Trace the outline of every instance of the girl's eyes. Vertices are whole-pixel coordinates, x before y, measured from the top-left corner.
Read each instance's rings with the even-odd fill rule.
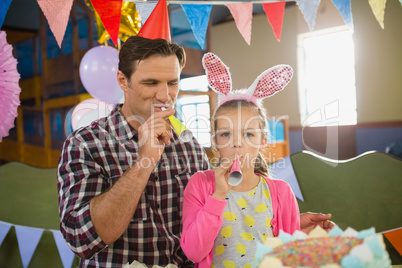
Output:
[[[244,133],[244,136],[249,138],[254,136],[254,134],[249,132],[245,132],[247,133]],[[230,133],[228,132],[224,132],[219,135],[222,137],[229,137],[230,135]]]

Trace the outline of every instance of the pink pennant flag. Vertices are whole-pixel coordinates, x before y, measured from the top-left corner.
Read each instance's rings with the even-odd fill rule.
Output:
[[[383,30],[384,28],[384,18],[386,2],[388,0],[369,0],[369,3],[373,12],[374,16],[375,14],[376,19],[380,25]]]
[[[50,28],[52,32],[55,37],[59,47],[61,48],[61,46],[67,25],[73,1],[74,0],[37,0],[38,3],[48,22]]]
[[[263,3],[263,8],[267,16],[269,22],[272,28],[276,38],[278,42],[280,42],[283,23],[284,12],[285,8],[285,2],[277,2],[275,3]]]
[[[252,12],[253,6],[252,2],[243,2],[245,3],[233,4],[226,4],[226,5],[230,11],[235,21],[237,27],[240,32],[247,43],[250,46],[251,36],[252,16]]]

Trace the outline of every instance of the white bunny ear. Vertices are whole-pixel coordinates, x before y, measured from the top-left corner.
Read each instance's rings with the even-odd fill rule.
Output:
[[[268,97],[273,95],[279,91],[285,88],[285,87],[290,81],[293,75],[293,70],[290,66],[286,65],[277,65],[265,71],[255,80],[253,84],[249,87],[248,92],[252,93],[253,96],[257,98],[263,98]]]
[[[212,53],[207,53],[203,56],[202,63],[207,75],[208,82],[211,88],[218,93],[223,93],[221,94],[227,95],[231,91],[232,85],[231,77],[229,71],[228,67],[221,61],[219,57]]]

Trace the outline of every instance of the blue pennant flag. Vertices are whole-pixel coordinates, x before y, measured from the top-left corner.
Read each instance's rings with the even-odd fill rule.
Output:
[[[286,181],[290,186],[295,195],[299,200],[304,201],[300,188],[299,184],[292,165],[291,160],[289,156],[286,157],[281,159],[273,164],[269,167],[269,173],[276,179],[280,179]]]
[[[10,5],[12,0],[1,0],[0,3],[0,28],[1,28],[4,22],[5,17]]]
[[[341,14],[345,22],[351,30],[354,30],[353,19],[351,9],[351,0],[332,0],[334,5],[335,5]]]
[[[74,254],[68,246],[62,235],[60,231],[52,230],[53,235],[56,243],[57,249],[58,247],[59,254],[63,264],[63,267],[68,268],[70,268],[72,265],[74,258],[75,255]]]
[[[24,268],[28,267],[28,265],[36,249],[41,237],[44,230],[42,229],[23,226],[15,225],[15,229],[18,242],[18,244],[23,265]]]
[[[135,2],[136,8],[141,18],[141,25],[145,25],[144,24],[152,12],[155,7],[157,3],[158,2],[140,2]]]
[[[309,28],[311,32],[314,28],[317,11],[320,4],[320,0],[311,0],[307,1],[305,0],[303,1],[296,1],[296,2],[306,21],[309,27]]]
[[[204,49],[205,37],[208,25],[210,13],[213,5],[199,5],[181,4],[182,8],[188,19],[190,23],[191,28],[194,34],[201,49]]]
[[[4,239],[8,233],[12,225],[8,223],[1,221],[0,222],[0,247]]]

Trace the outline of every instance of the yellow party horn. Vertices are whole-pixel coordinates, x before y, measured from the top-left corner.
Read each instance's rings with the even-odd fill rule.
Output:
[[[168,117],[168,118],[172,126],[176,132],[179,136],[180,140],[183,142],[187,142],[191,141],[193,136],[191,131],[174,116],[172,115]],[[163,111],[167,109],[164,107],[161,108]]]

